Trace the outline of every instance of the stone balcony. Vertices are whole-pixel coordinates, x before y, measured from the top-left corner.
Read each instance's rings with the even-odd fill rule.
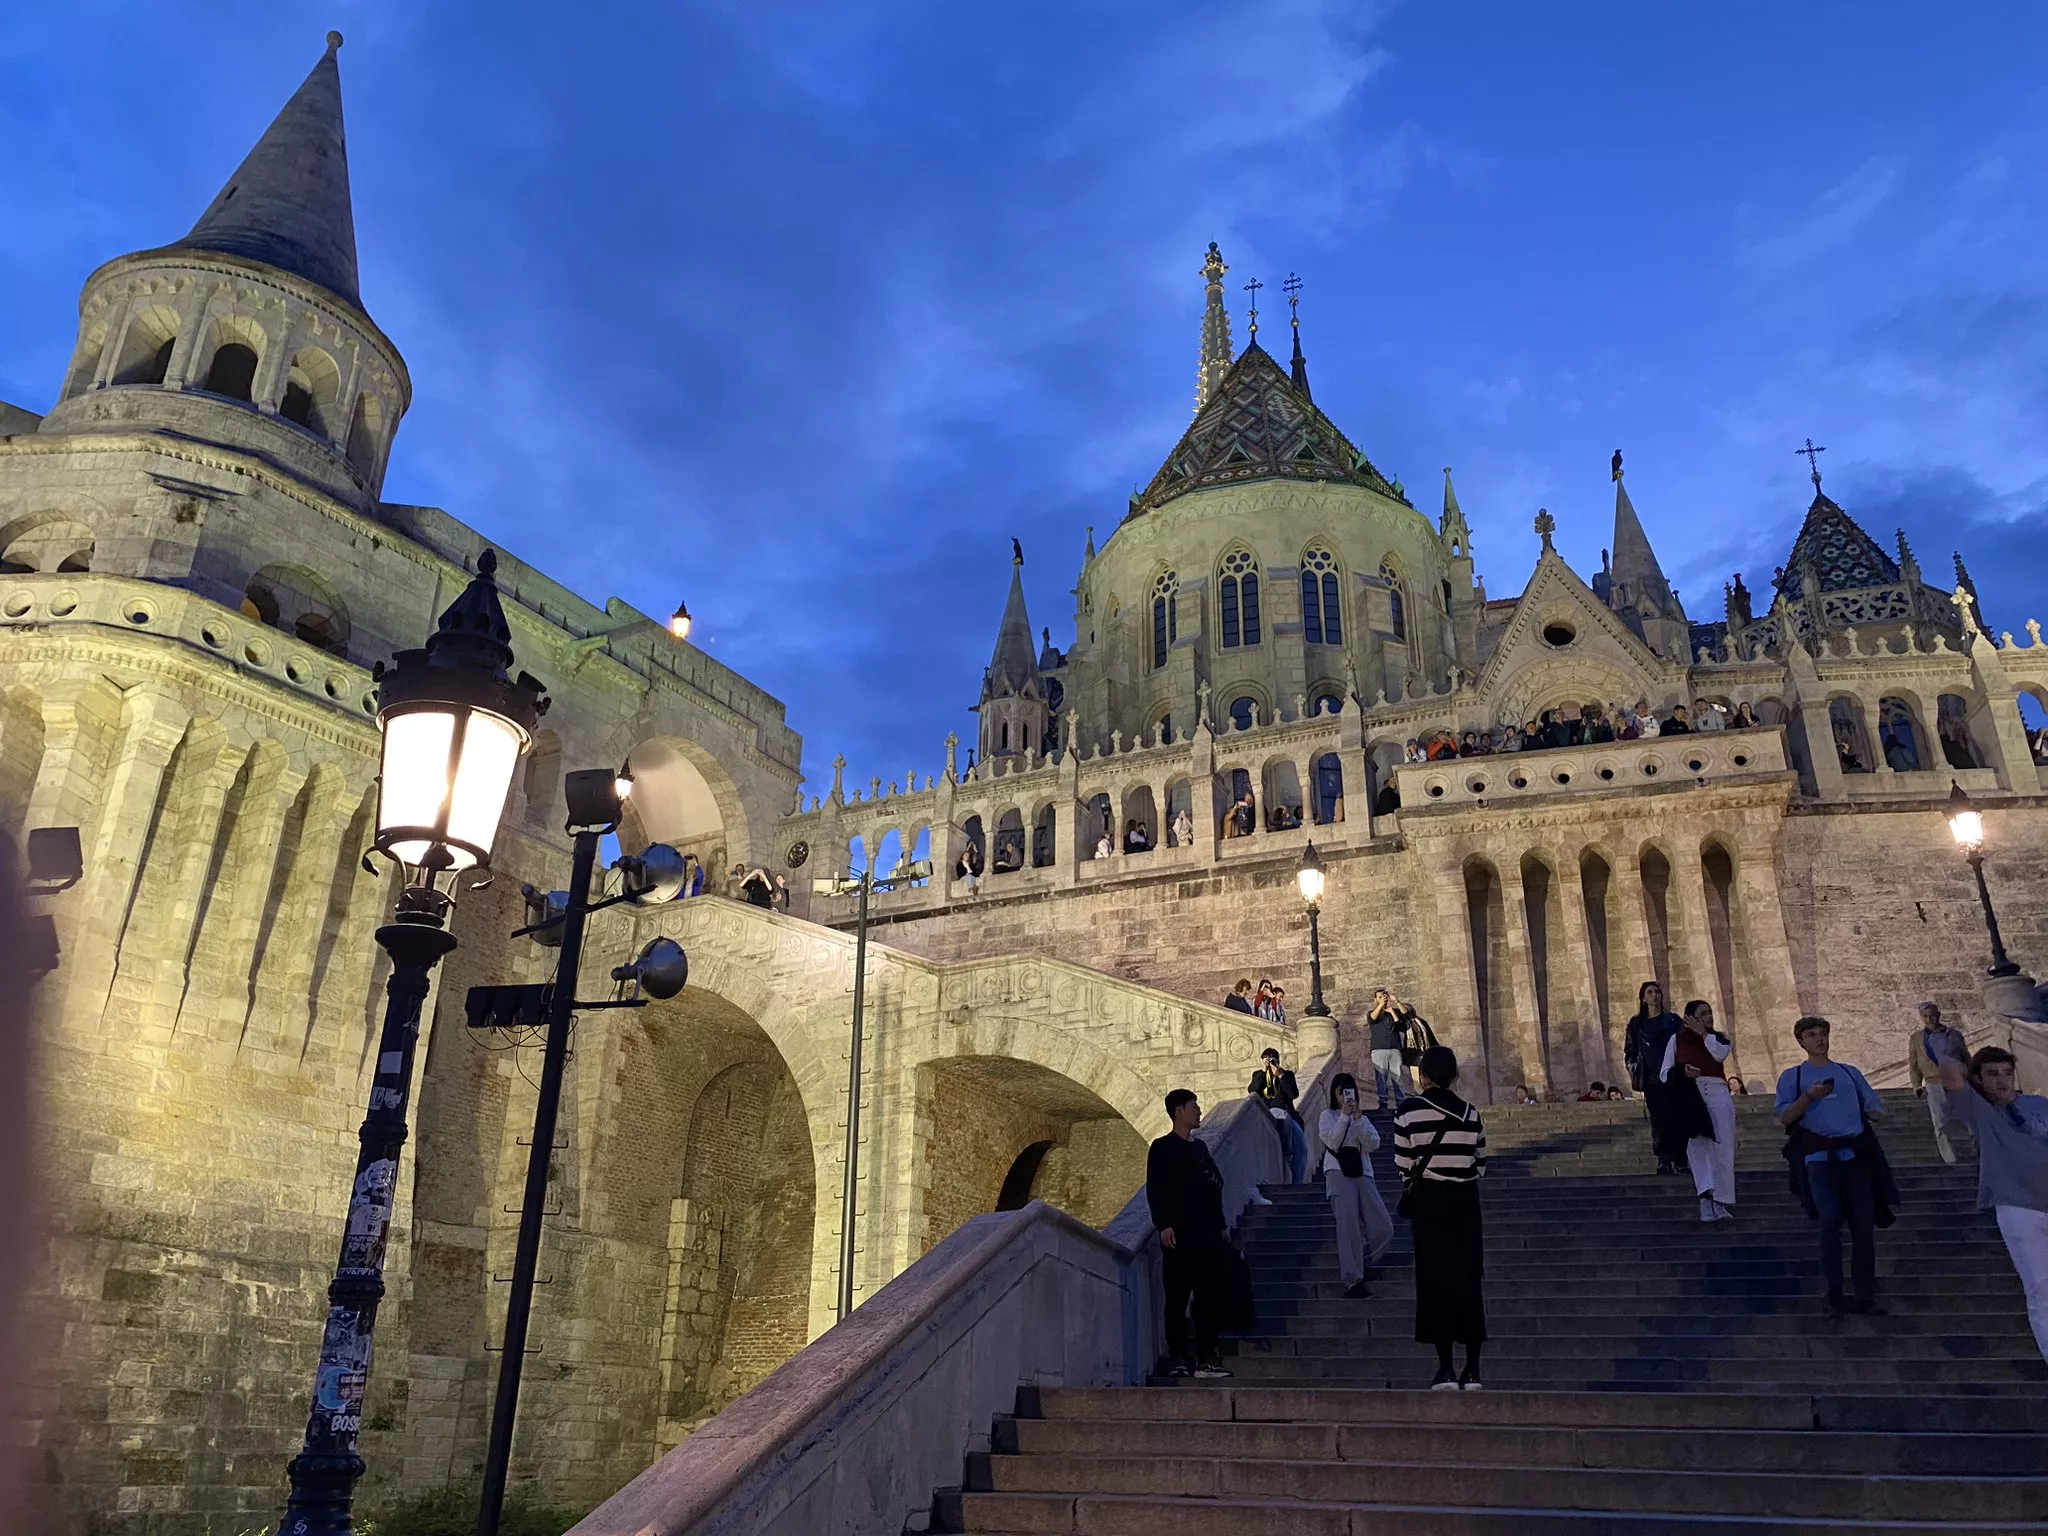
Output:
[[[1624,793],[1673,784],[1699,787],[1735,780],[1752,780],[1789,772],[1783,735],[1777,726],[1441,760],[1402,766],[1395,777],[1404,813],[1439,807],[1483,807],[1569,795]]]

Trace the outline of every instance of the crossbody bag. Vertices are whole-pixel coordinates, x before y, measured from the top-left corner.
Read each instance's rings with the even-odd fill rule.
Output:
[[[1412,1194],[1427,1168],[1436,1150],[1438,1150],[1451,1127],[1447,1126],[1438,1132],[1431,1144],[1418,1155],[1416,1162],[1404,1178],[1403,1191],[1396,1208],[1396,1214],[1406,1217],[1412,1217]],[[1462,1126],[1466,1120],[1461,1116],[1455,1124]]]

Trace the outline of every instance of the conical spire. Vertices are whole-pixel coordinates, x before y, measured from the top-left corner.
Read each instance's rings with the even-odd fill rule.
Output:
[[[1012,579],[996,643],[984,685],[983,700],[1007,695],[1037,697],[1040,686],[1036,655],[1031,640],[1031,630],[1021,578],[1023,561],[1020,548],[1013,539],[1013,562]]]
[[[259,262],[310,281],[361,309],[337,55],[342,39],[338,32],[329,32],[325,53],[177,248],[216,252]]]
[[[1440,523],[1440,537],[1453,546],[1458,556],[1470,556],[1470,530],[1459,504],[1452,480],[1452,469],[1448,466],[1443,469],[1444,479],[1443,508]]]
[[[1202,274],[1207,282],[1195,411],[1198,415],[1229,370],[1233,357],[1228,314],[1225,304],[1223,278],[1229,269],[1222,259],[1217,243],[1212,241],[1209,245]]]
[[[1640,614],[1647,603],[1655,616],[1683,619],[1683,611],[1670,588],[1626,490],[1620,460],[1619,450],[1615,451],[1611,472],[1616,487],[1615,522],[1610,573],[1611,593],[1610,604],[1618,610],[1626,608]]]
[[[1313,401],[1306,370],[1305,357],[1302,350],[1298,308],[1301,279],[1291,272],[1282,286],[1288,297],[1292,335],[1292,352],[1290,374],[1293,385],[1305,400]]]

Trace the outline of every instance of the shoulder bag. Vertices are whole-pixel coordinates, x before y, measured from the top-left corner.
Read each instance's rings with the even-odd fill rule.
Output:
[[[1364,1177],[1365,1173],[1362,1149],[1347,1141],[1331,1148],[1339,1163],[1339,1171],[1343,1176],[1354,1179]],[[1345,1134],[1347,1138],[1352,1134],[1348,1125]]]

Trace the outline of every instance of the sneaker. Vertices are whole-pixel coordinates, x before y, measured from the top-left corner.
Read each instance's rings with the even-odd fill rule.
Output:
[[[1725,1221],[1734,1219],[1735,1211],[1733,1207],[1715,1200],[1714,1202],[1716,1219]]]
[[[1429,1391],[1453,1391],[1460,1390],[1458,1376],[1448,1368],[1439,1368],[1430,1384]]]
[[[1251,1196],[1251,1204],[1259,1206],[1269,1206],[1274,1203],[1259,1190],[1255,1187]]]
[[[1710,1223],[1720,1219],[1717,1205],[1710,1194],[1704,1194],[1698,1197],[1699,1211],[1699,1220],[1704,1223]]]
[[[1198,1363],[1191,1372],[1194,1377],[1200,1379],[1225,1379],[1233,1377],[1233,1373],[1216,1361],[1211,1360]]]
[[[1457,1386],[1460,1391],[1475,1391],[1483,1389],[1483,1382],[1476,1373],[1468,1369],[1458,1377]]]
[[[1343,1293],[1344,1299],[1368,1299],[1372,1294],[1365,1280],[1361,1279],[1348,1287]]]
[[[1186,1378],[1192,1375],[1192,1366],[1185,1360],[1176,1358],[1170,1361],[1165,1373],[1169,1378]]]

